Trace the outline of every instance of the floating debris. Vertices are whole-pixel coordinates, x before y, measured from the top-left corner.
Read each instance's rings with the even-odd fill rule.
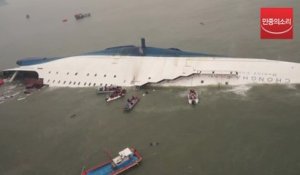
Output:
[[[158,146],[159,144],[159,142],[150,142],[149,145],[152,146]]]
[[[74,118],[78,116],[76,114],[72,114],[70,117],[70,118]]]

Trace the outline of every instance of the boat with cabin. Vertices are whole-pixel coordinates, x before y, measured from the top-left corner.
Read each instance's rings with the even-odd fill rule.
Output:
[[[136,149],[132,148],[125,148],[125,149],[119,152],[119,155],[111,160],[110,160],[99,165],[86,170],[83,170],[81,174],[82,175],[117,175],[129,170],[130,169],[137,165],[142,161],[142,157],[141,155]]]

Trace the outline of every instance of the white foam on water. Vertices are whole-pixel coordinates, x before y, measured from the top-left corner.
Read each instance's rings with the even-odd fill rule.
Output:
[[[25,98],[27,97],[23,97],[16,99],[19,101],[27,99]]]
[[[238,86],[235,86],[229,89],[224,90],[223,92],[231,92],[235,94],[243,96],[247,96],[247,92],[254,86],[251,85],[242,85]]]
[[[298,87],[294,84],[289,84],[285,85],[287,87],[285,88],[292,89],[296,90],[297,88]]]

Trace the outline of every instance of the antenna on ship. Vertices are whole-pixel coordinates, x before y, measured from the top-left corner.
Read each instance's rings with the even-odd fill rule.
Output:
[[[145,38],[141,38],[141,46],[139,50],[140,53],[143,57],[145,54],[145,50],[143,50],[147,47],[146,46]]]

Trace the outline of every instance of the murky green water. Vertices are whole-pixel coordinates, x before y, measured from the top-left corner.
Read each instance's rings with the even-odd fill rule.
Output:
[[[133,175],[150,175],[191,174],[195,175],[244,174],[295,175],[300,173],[300,116],[300,86],[242,86],[227,89],[214,87],[205,87],[196,89],[201,93],[200,103],[194,107],[187,104],[186,89],[177,88],[149,90],[149,95],[141,96],[145,90],[129,90],[129,95],[136,94],[143,98],[131,113],[124,113],[122,109],[126,98],[106,105],[103,96],[95,95],[95,89],[45,88],[21,100],[17,100],[26,96],[21,93],[0,104],[0,175],[39,175],[43,174],[72,175],[80,174],[82,166],[90,167],[108,159],[104,150],[108,150],[114,154],[125,147],[134,145],[144,157],[142,165],[127,173]],[[74,55],[117,45],[138,44],[140,37],[146,37],[148,45],[160,47],[176,47],[187,50],[242,57],[252,57],[276,59],[299,62],[300,51],[299,29],[295,27],[295,38],[291,40],[259,40],[259,8],[265,6],[294,6],[295,26],[299,23],[299,1],[278,1],[252,2],[244,0],[218,0],[213,2],[193,0],[186,2],[174,0],[157,0],[149,1],[133,0],[121,1],[101,0],[79,1],[81,0],[50,1],[31,0],[27,1],[15,0],[0,0],[0,69],[14,67],[17,59],[30,56],[53,56]],[[76,22],[72,16],[79,12],[92,12],[92,17]],[[11,87],[11,91],[20,91],[20,87]],[[150,146],[150,142],[158,142],[158,146]],[[25,17],[26,13],[32,16],[28,21]],[[0,87],[0,92],[3,93],[4,87]],[[63,24],[62,19],[69,19]]]
[[[105,149],[115,153],[127,146],[133,146],[139,149],[144,158],[142,165],[128,174],[255,174],[298,174],[300,170],[300,154],[299,119],[300,89],[295,87],[273,86],[261,86],[227,89],[211,87],[197,89],[201,94],[201,101],[198,106],[193,107],[187,104],[185,89],[162,89],[150,90],[148,95],[142,96],[143,91],[130,90],[129,94],[137,94],[142,97],[141,101],[131,113],[124,113],[122,109],[126,99],[120,100],[107,105],[103,96],[95,95],[94,89],[44,89],[32,95],[21,101],[11,100],[0,105],[1,117],[0,129],[1,144],[0,171],[4,174],[79,174],[83,165],[90,167],[108,159]],[[150,146],[150,142],[158,142],[159,146]]]

